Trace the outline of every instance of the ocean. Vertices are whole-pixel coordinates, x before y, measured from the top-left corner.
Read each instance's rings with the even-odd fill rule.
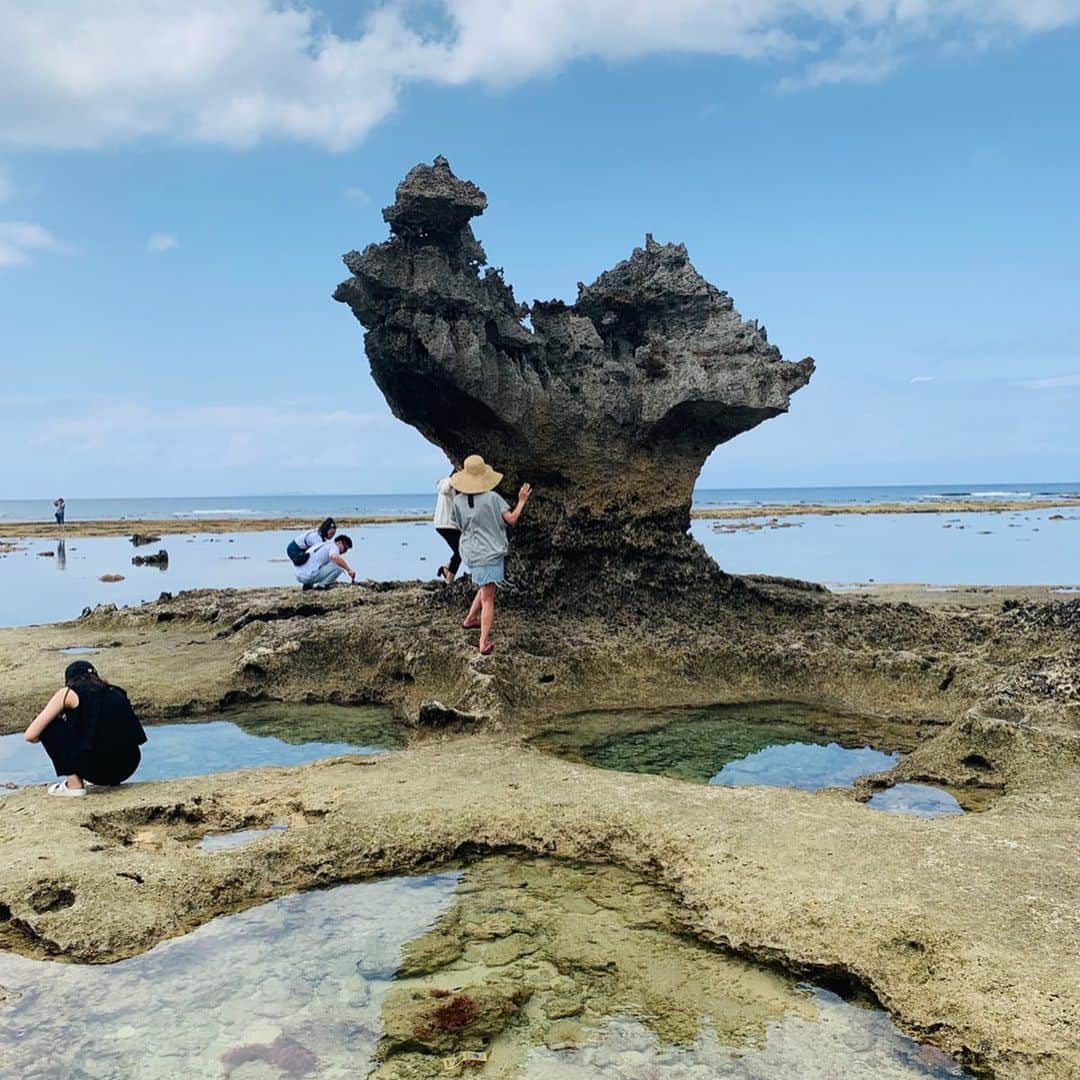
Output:
[[[316,522],[326,516],[408,515],[430,513],[434,500],[434,490],[428,493],[386,494],[295,494],[105,499],[66,497],[68,521],[146,519],[197,523],[199,519],[228,517],[245,518],[298,517]],[[987,499],[1080,499],[1080,481],[1068,483],[943,484],[701,489],[695,490],[694,507],[767,507],[771,505],[871,505],[896,502],[969,501],[974,508]],[[52,521],[52,498],[31,500],[0,500],[0,527],[4,521]]]

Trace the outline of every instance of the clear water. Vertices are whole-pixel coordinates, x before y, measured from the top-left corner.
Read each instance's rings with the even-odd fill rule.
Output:
[[[732,573],[763,573],[819,581],[841,588],[854,583],[883,582],[925,583],[929,586],[1044,584],[1074,591],[1080,588],[1080,566],[1074,556],[1080,535],[1080,499],[1076,510],[1000,513],[798,516],[755,530],[718,531],[716,522],[694,521],[691,531],[720,566]],[[125,537],[73,537],[67,540],[16,540],[14,550],[0,554],[0,627],[75,619],[84,608],[101,603],[129,605],[155,599],[160,593],[199,588],[298,586],[284,550],[293,530],[208,535],[195,532],[170,533],[149,548],[135,549]],[[360,577],[378,580],[433,578],[449,550],[428,522],[350,528],[354,547],[348,558]],[[163,548],[170,554],[167,567],[131,565],[131,556]],[[123,575],[122,582],[101,582],[101,575]]]
[[[287,586],[299,589],[294,568],[284,554],[294,530],[210,535],[194,533],[169,534],[149,548],[134,549],[126,537],[75,537],[66,541],[18,540],[15,551],[0,555],[0,626],[56,622],[76,618],[84,608],[110,602],[122,607],[155,599],[162,593],[202,588]],[[377,580],[431,578],[449,553],[445,543],[428,523],[354,528],[348,532],[355,545],[347,558],[361,579]],[[133,554],[166,549],[170,557],[167,567],[131,565]],[[122,574],[120,582],[100,582],[101,575]]]
[[[386,709],[325,706],[266,705],[228,714],[229,718],[203,722],[147,725],[148,741],[142,748],[142,762],[132,781],[163,780],[232,770],[270,766],[293,766],[341,754],[373,754],[403,746],[403,734]],[[56,779],[52,765],[41,746],[27,743],[21,734],[0,736],[0,789],[47,782]]]
[[[723,569],[733,573],[763,573],[822,582],[831,586],[875,582],[924,583],[928,585],[1047,585],[1067,588],[1080,586],[1080,564],[1075,555],[1080,538],[1080,507],[1076,510],[1011,513],[837,515],[833,516],[808,515],[778,519],[781,526],[752,530],[718,531],[717,524],[706,520],[694,521],[691,532]],[[1059,513],[1063,520],[1050,520]]]
[[[219,919],[138,957],[101,968],[0,957],[0,1041],[7,1074],[29,1080],[57,1077],[140,1078],[370,1077],[421,1080],[462,1074],[466,1057],[476,1063],[467,1074],[503,1080],[663,1077],[667,1080],[780,1077],[903,1080],[965,1075],[951,1061],[901,1036],[885,1015],[705,948],[678,934],[671,899],[635,877],[618,869],[492,858],[455,873],[344,886],[285,898]]]
[[[770,786],[787,786],[805,790],[851,786],[858,777],[890,769],[900,757],[897,753],[887,753],[868,747],[844,747],[832,742],[823,746],[811,743],[795,742],[787,744],[768,746],[741,759],[727,764],[708,781],[712,784],[733,786],[752,784]]]
[[[873,809],[890,813],[905,813],[923,817],[935,817],[962,814],[964,809],[955,797],[947,791],[929,785],[912,783],[902,783],[875,794],[869,799],[867,805]]]
[[[911,734],[904,726],[835,714],[796,703],[755,703],[697,708],[622,710],[577,714],[562,718],[534,738],[540,748],[603,768],[659,774],[700,783],[792,786],[810,790],[830,786],[848,786],[859,776],[892,768],[899,756],[897,751],[909,747]],[[888,746],[887,750],[872,747],[871,741]]]
[[[230,850],[247,845],[264,836],[286,831],[289,827],[284,824],[274,824],[263,828],[258,828],[239,830],[234,832],[210,834],[204,835],[197,845],[200,850],[211,852]]]

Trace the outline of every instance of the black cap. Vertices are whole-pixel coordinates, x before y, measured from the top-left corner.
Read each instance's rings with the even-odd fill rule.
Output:
[[[68,665],[64,675],[65,683],[69,684],[81,678],[96,675],[96,671],[93,665],[87,661],[83,660],[77,660]]]

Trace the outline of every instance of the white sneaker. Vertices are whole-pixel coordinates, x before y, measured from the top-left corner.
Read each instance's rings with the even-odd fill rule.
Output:
[[[66,778],[49,785],[47,789],[47,794],[54,796],[67,797],[78,797],[85,796],[86,792],[85,788],[71,788],[67,786]]]

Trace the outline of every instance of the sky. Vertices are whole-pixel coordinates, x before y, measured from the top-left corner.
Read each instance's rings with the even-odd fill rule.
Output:
[[[473,228],[521,300],[565,298],[643,243],[644,234],[686,243],[698,271],[732,296],[743,317],[760,319],[787,359],[815,356],[818,372],[785,414],[715,450],[698,481],[704,487],[1080,480],[1080,0],[509,0],[286,4],[263,0],[81,0],[0,0],[0,431],[5,452],[0,498],[423,491],[444,469],[442,454],[392,415],[369,375],[360,324],[330,294],[347,275],[339,256],[388,236],[380,213],[409,167],[441,154],[488,193],[489,208]]]

